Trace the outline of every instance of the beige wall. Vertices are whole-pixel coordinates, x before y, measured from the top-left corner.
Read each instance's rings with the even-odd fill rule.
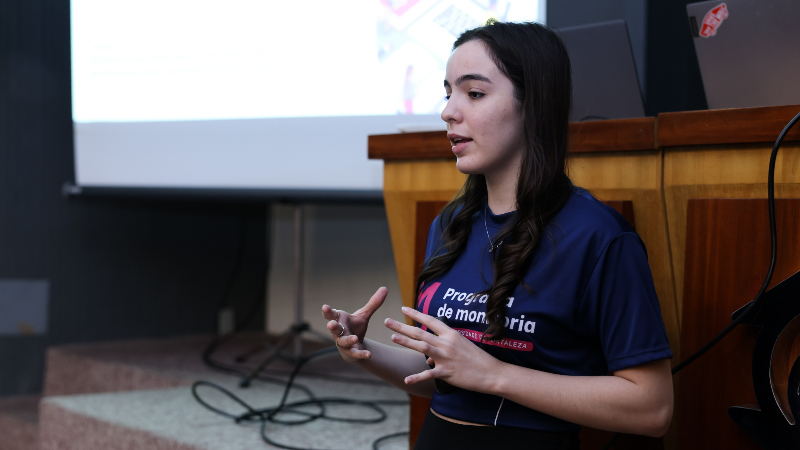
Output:
[[[321,314],[321,306],[326,303],[335,308],[353,312],[363,306],[378,287],[387,286],[389,293],[386,302],[374,317],[366,337],[391,345],[389,330],[381,324],[387,316],[404,322],[404,317],[400,311],[402,305],[385,208],[379,205],[327,205],[305,205],[305,250],[304,317],[314,330],[326,333],[325,322]],[[272,206],[272,217],[270,227],[271,250],[266,328],[268,333],[281,333],[294,321],[294,240],[294,208],[290,205],[277,204]]]

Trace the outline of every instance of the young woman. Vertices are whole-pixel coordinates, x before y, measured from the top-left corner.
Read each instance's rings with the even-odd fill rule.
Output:
[[[419,329],[387,318],[383,324],[394,331],[391,339],[405,348],[386,346],[363,338],[370,319],[386,297],[386,289],[381,287],[363,308],[352,314],[322,306],[342,357],[412,394],[433,398],[416,449],[463,448],[577,449],[580,426],[654,436],[664,435],[671,420],[673,401],[669,348],[642,241],[620,215],[571,183],[565,172],[571,87],[570,64],[564,45],[555,33],[540,24],[490,23],[462,34],[454,44],[444,83],[448,103],[442,114],[460,171],[469,175],[459,195],[446,207],[430,228],[424,269],[420,275],[417,309],[403,308],[404,314],[422,325]],[[435,389],[434,378],[454,386],[450,394]],[[445,315],[448,325],[435,319]]]

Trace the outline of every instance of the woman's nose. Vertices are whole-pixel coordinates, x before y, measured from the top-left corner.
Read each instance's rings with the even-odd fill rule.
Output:
[[[458,122],[460,119],[460,114],[457,108],[456,102],[451,99],[446,105],[441,114],[442,120],[449,123],[452,122]]]

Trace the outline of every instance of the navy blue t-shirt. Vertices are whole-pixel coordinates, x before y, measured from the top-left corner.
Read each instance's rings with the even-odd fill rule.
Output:
[[[484,341],[483,349],[501,361],[546,372],[568,375],[600,375],[672,356],[667,339],[643,242],[623,217],[581,189],[575,188],[567,203],[548,226],[536,251],[525,281],[534,291],[533,296],[521,285],[507,301],[505,337],[500,341]],[[448,273],[424,286],[416,308],[432,317],[446,315],[450,326],[478,345],[485,327],[485,296],[474,295],[489,288],[492,281],[492,258],[487,232],[494,237],[514,212],[495,216],[486,208],[475,216],[466,248]],[[437,412],[451,418],[474,423],[552,431],[577,431],[580,426],[539,412],[499,397],[456,388],[455,392],[445,395],[435,393],[430,406]],[[432,225],[428,237],[426,261],[439,246],[441,231],[440,216]]]

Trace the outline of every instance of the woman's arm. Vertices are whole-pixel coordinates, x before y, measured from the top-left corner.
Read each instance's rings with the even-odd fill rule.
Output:
[[[412,384],[439,378],[462,388],[500,396],[535,410],[575,423],[601,429],[653,436],[660,436],[667,432],[672,416],[673,400],[671,372],[668,360],[662,360],[614,372],[612,376],[569,376],[552,374],[505,363],[496,359],[453,330],[432,317],[409,308],[402,308],[405,314],[436,332],[437,336],[390,319],[386,321],[389,328],[397,332],[393,337],[393,341],[418,352],[429,355],[436,364],[435,368],[407,377],[404,382]]]
[[[669,360],[664,359],[618,371],[610,376],[572,376],[551,374],[508,364],[499,361],[497,375],[486,384],[485,392],[497,395],[541,412],[572,422],[600,429],[659,437],[665,434],[671,421],[673,408],[672,380]]]
[[[404,380],[411,375],[416,374],[428,369],[424,356],[415,351],[407,349],[394,347],[370,340],[366,338],[364,344],[369,354],[365,359],[355,359],[353,363],[393,385],[411,394],[428,398],[432,397],[434,390],[434,379],[422,380],[418,383],[406,384]]]
[[[404,378],[428,369],[424,356],[412,350],[385,345],[365,338],[370,319],[384,301],[388,291],[385,287],[380,287],[363,308],[353,313],[333,309],[327,305],[323,305],[322,310],[323,316],[329,320],[327,327],[336,341],[340,354],[345,361],[353,363],[397,387],[411,394],[426,397],[431,397],[434,390],[434,379],[423,380],[419,383],[409,384],[404,382]]]

